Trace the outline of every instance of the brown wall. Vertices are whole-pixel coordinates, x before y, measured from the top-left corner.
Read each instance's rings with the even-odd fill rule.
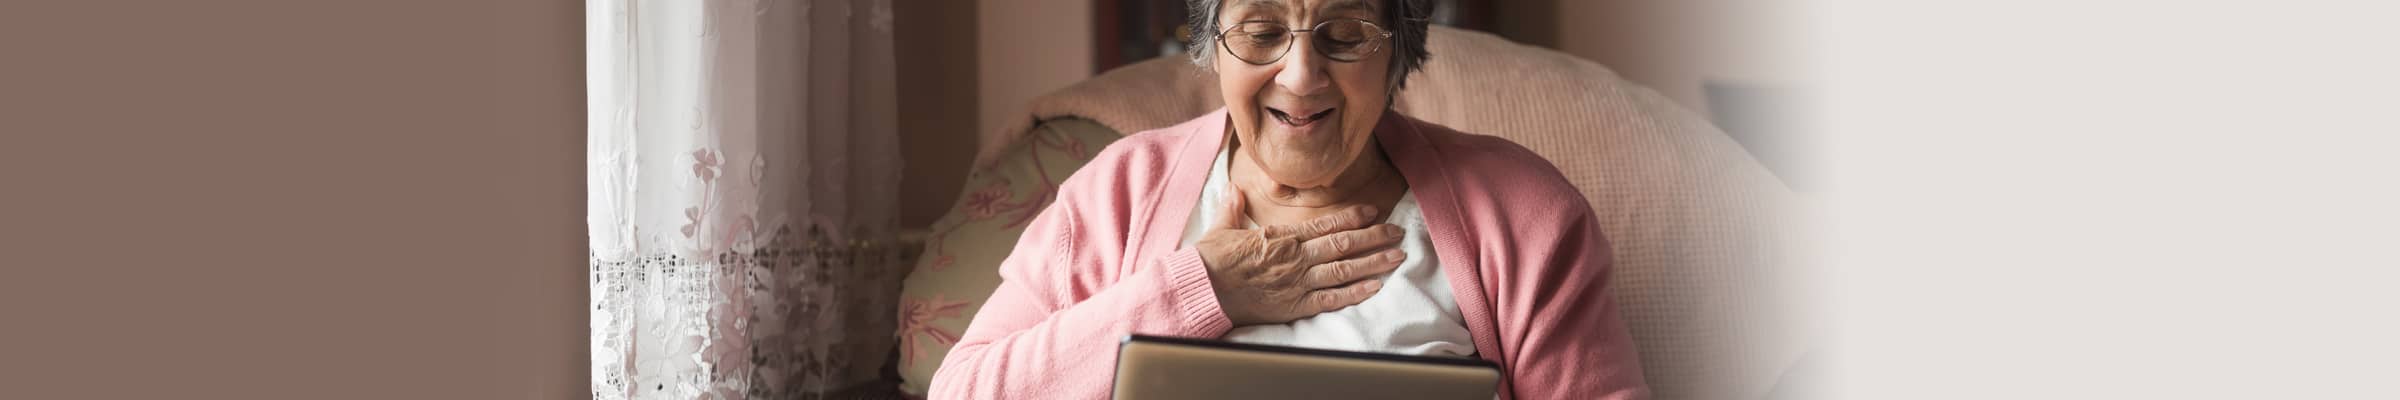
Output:
[[[980,133],[1003,129],[1016,118],[1025,118],[1028,100],[1091,76],[1091,0],[980,0],[972,2],[895,2],[896,49],[899,66],[904,165],[902,227],[923,228],[945,213],[955,200],[971,166]]]
[[[928,226],[945,212],[957,197],[976,151],[979,108],[978,33],[979,22],[975,7],[955,2],[919,1],[894,1],[895,53],[899,79],[897,83],[903,163],[901,225],[912,229]]]
[[[1026,103],[1035,97],[1092,76],[1092,0],[978,0],[980,26],[977,38],[981,52],[978,57],[981,80],[979,130],[988,131],[1002,129],[1016,118],[1026,118]]]
[[[0,2],[0,173],[0,315],[6,315],[5,370],[10,398],[300,397],[305,398],[569,398],[586,396],[582,169],[581,1],[310,1]]]

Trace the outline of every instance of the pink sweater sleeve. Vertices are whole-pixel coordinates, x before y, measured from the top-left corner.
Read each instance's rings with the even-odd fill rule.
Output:
[[[1650,399],[1632,337],[1605,289],[1611,265],[1610,247],[1586,207],[1557,237],[1554,246],[1532,246],[1529,259],[1543,265],[1523,270],[1504,283],[1497,294],[1503,320],[1499,325],[1503,348],[1513,349],[1508,367],[1515,399]]]
[[[1092,175],[1111,175],[1110,168],[1087,168],[1062,186],[1058,199],[1030,224],[1012,253],[999,267],[1003,280],[942,363],[929,388],[928,399],[990,399],[1015,398],[1098,399],[1109,396],[1117,346],[1127,333],[1212,338],[1220,336],[1232,326],[1219,306],[1200,256],[1192,249],[1160,254],[1149,260],[1117,260],[1127,238],[1123,230],[1127,201],[1106,189],[1086,190]]]

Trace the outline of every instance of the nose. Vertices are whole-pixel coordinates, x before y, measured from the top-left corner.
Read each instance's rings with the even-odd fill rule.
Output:
[[[1326,60],[1314,51],[1312,42],[1306,39],[1317,32],[1309,32],[1305,35],[1295,35],[1290,38],[1293,42],[1284,57],[1278,61],[1282,69],[1275,75],[1275,82],[1289,93],[1299,96],[1310,96],[1329,86],[1330,79],[1325,69],[1327,64]]]

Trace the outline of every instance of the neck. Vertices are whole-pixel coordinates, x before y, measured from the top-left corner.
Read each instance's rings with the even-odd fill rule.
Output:
[[[1361,152],[1332,183],[1321,187],[1299,188],[1275,182],[1262,171],[1253,158],[1241,155],[1242,148],[1237,136],[1228,133],[1228,143],[1234,155],[1229,166],[1232,184],[1239,187],[1249,206],[1250,218],[1263,225],[1296,223],[1356,205],[1377,206],[1380,220],[1406,191],[1405,182],[1372,137]]]

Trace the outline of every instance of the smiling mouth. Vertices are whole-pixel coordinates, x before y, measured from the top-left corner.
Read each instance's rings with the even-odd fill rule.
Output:
[[[1296,117],[1289,113],[1279,109],[1271,107],[1265,107],[1268,112],[1285,125],[1293,127],[1303,127],[1310,126],[1316,122],[1320,121],[1334,111],[1336,108],[1327,108],[1318,112],[1304,116]]]

